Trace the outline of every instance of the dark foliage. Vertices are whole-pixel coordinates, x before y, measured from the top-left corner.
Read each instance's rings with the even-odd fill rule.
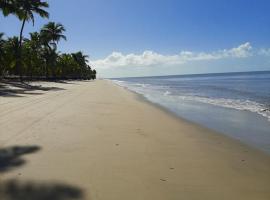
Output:
[[[67,39],[64,33],[66,30],[64,26],[60,23],[50,22],[43,27],[39,32],[30,33],[29,38],[23,38],[23,32],[26,21],[32,21],[34,26],[34,14],[44,18],[49,18],[49,13],[45,9],[49,7],[48,3],[46,1],[38,0],[0,0],[0,8],[4,16],[15,15],[22,23],[21,29],[19,37],[5,37],[4,33],[0,33],[0,78],[6,77],[10,78],[31,79],[48,79],[52,80],[61,79],[96,79],[96,71],[91,69],[91,68],[88,64],[88,56],[83,54],[81,51],[69,54],[57,52],[57,48],[58,42],[62,39],[66,40]]]

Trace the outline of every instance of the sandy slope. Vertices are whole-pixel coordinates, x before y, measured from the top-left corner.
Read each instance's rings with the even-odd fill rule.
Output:
[[[220,200],[224,199],[233,200],[270,200],[270,156],[264,154],[214,132],[177,118],[149,104],[139,100],[136,95],[106,81],[95,82],[75,82],[67,84],[46,84],[46,87],[56,87],[45,90],[35,90],[19,92],[15,95],[0,96],[0,199],[20,200],[25,199],[29,200],[44,199],[60,200],[69,199],[130,200],[205,200]]]

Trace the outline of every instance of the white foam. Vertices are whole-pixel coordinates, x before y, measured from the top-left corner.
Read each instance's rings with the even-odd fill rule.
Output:
[[[178,96],[176,97],[180,100],[195,101],[203,103],[205,103],[213,105],[218,106],[235,109],[240,110],[248,111],[256,113],[265,117],[270,121],[270,110],[265,107],[264,105],[253,101],[247,100],[232,99],[220,98],[212,98],[193,96]]]
[[[167,88],[155,86],[152,86],[148,84],[138,84],[140,83],[133,84],[123,81],[114,80],[115,83],[121,86],[123,86],[129,89],[145,96],[147,99],[156,103],[159,103],[164,105],[164,101],[170,101],[170,104],[175,104],[176,106],[182,101],[193,101],[212,105],[239,110],[247,111],[255,113],[267,118],[270,122],[270,109],[265,107],[265,105],[249,100],[232,99],[220,98],[212,98],[196,96],[188,95],[173,95]]]
[[[170,91],[166,91],[165,93],[164,91],[164,96],[166,96],[171,95],[171,92]]]
[[[115,80],[110,80],[113,82],[118,85],[123,86],[124,86],[125,81]]]

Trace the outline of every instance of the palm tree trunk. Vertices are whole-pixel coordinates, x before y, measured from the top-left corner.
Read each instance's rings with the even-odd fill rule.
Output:
[[[48,81],[49,77],[49,60],[50,59],[46,58],[46,78]]]
[[[51,63],[50,60],[50,56],[47,55],[48,57],[47,56],[45,60],[46,64],[46,79],[49,79],[49,64]],[[47,48],[48,46],[49,52],[51,52],[51,48],[49,44],[46,44]]]
[[[19,50],[18,63],[17,61],[18,65],[17,68],[18,66],[19,70],[18,68],[20,76],[20,80],[23,81],[22,74],[22,61],[21,63],[22,55],[22,47],[23,33],[24,25],[25,27],[26,18],[24,18],[21,28],[20,32],[19,45]]]
[[[25,25],[26,19],[26,17],[23,21],[22,26],[20,32],[20,41],[19,39],[20,43],[20,48],[22,46],[23,34],[23,30]]]

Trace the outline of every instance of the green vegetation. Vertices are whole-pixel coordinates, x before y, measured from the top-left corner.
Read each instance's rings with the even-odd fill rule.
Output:
[[[33,14],[36,14],[43,18],[49,18],[49,14],[45,9],[49,7],[49,5],[46,1],[40,0],[0,0],[0,9],[4,16],[14,15],[22,22],[19,37],[6,37],[5,34],[0,32],[0,78],[16,78],[20,77],[20,80],[27,79],[76,79],[96,79],[96,71],[91,69],[91,68],[88,64],[88,56],[83,54],[81,51],[69,54],[65,53],[60,53],[57,49],[58,43],[61,39],[68,40],[64,34],[66,28],[60,23],[50,22],[44,25],[42,29],[38,32],[29,33],[29,38],[24,37],[23,34],[25,23],[31,21],[34,27],[35,18]]]

